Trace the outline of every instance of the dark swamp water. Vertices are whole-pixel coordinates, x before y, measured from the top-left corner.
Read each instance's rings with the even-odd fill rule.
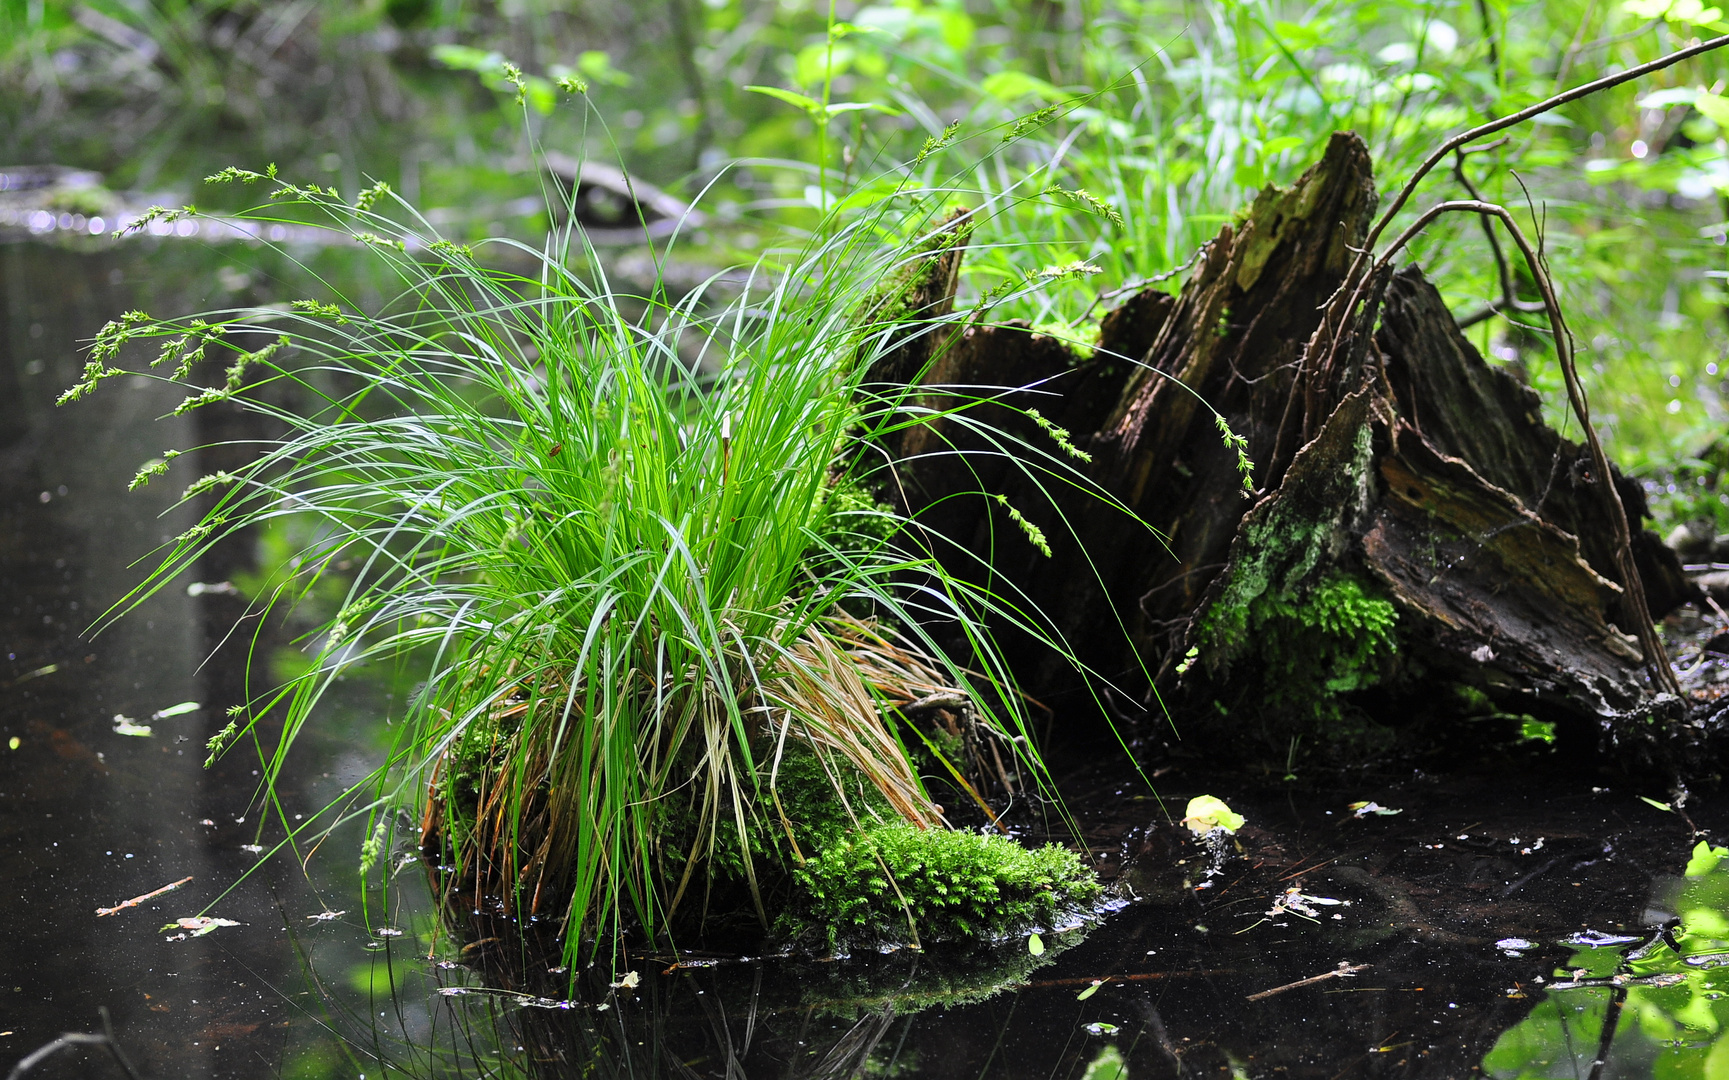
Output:
[[[581,972],[576,987],[510,933],[464,947],[438,931],[423,877],[408,858],[387,891],[358,895],[357,835],[339,834],[303,864],[304,851],[262,858],[281,835],[260,831],[254,761],[241,751],[205,771],[203,743],[244,694],[244,649],[222,641],[244,606],[224,589],[175,587],[94,640],[82,631],[136,580],[135,559],[191,522],[165,512],[175,491],[220,461],[179,461],[170,482],[126,495],[136,465],[164,449],[233,437],[221,416],[156,421],[175,401],[148,383],[104,392],[62,411],[52,401],[80,368],[79,344],[107,319],[144,302],[187,309],[223,302],[209,265],[166,262],[149,240],[130,247],[0,244],[0,906],[0,1068],[9,1068],[63,1031],[98,1031],[104,1009],[141,1077],[561,1076],[1074,1078],[1235,1077],[1728,1077],[1729,870],[1688,863],[1699,837],[1729,841],[1721,795],[1696,797],[1678,814],[1640,800],[1668,795],[1531,759],[1469,774],[1368,776],[1347,787],[1173,771],[1158,778],[1163,807],[1107,757],[1067,772],[1063,785],[1122,904],[1092,929],[1048,934],[1037,958],[1019,941],[973,955],[903,953],[834,963],[734,957],[633,957],[636,986]],[[390,688],[355,685],[331,705],[315,737],[302,743],[285,812],[312,814],[368,769]],[[1249,819],[1221,873],[1206,877],[1207,856],[1172,823],[1186,798],[1218,794]],[[123,1076],[100,1049],[79,1047],[33,1065],[30,1077]],[[213,556],[197,584],[214,587],[245,570],[244,551]],[[203,913],[238,922],[198,937],[163,925]],[[104,917],[96,911],[189,877],[178,889]],[[117,733],[117,715],[152,727],[149,738]],[[1398,814],[1352,813],[1365,800]],[[152,717],[185,701],[200,710]]]

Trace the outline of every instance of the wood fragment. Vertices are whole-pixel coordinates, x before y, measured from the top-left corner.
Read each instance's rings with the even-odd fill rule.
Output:
[[[1287,991],[1319,983],[1333,978],[1352,977],[1358,972],[1372,966],[1368,964],[1353,965],[1346,961],[1341,961],[1336,969],[1318,975],[1246,996],[1247,1001],[1259,1001]]]
[[[123,910],[138,906],[149,900],[174,890],[194,880],[193,876],[188,876],[153,891],[124,901],[112,907],[100,908],[96,910],[96,916],[101,917],[113,915]]]

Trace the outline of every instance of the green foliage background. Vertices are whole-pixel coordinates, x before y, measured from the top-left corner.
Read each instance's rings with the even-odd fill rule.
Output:
[[[0,141],[17,158],[100,168],[115,187],[195,193],[196,179],[230,163],[276,161],[298,176],[324,175],[347,194],[383,178],[448,233],[537,235],[545,207],[502,64],[509,58],[527,73],[532,135],[552,149],[612,159],[688,197],[704,191],[710,225],[687,252],[721,265],[778,245],[838,199],[870,204],[923,140],[960,120],[966,184],[989,200],[962,288],[980,294],[1038,267],[1092,267],[1004,310],[1087,341],[1097,297],[1172,272],[1264,183],[1290,181],[1335,128],[1355,128],[1371,145],[1385,192],[1445,135],[1720,30],[1721,11],[1687,0],[1391,2],[902,0],[887,4],[680,0],[644,5],[609,2],[413,0],[305,4],[0,0]],[[1714,513],[1729,528],[1717,461],[1698,457],[1721,425],[1729,250],[1724,244],[1728,56],[1708,55],[1646,80],[1571,104],[1470,160],[1464,168],[1482,195],[1535,215],[1579,341],[1597,414],[1616,457],[1651,476],[1667,514]],[[1445,219],[1413,251],[1464,316],[1501,292],[1476,221]],[[1470,330],[1484,353],[1525,370],[1564,427],[1559,378],[1542,328],[1517,315],[1490,317]],[[579,110],[550,108],[558,77],[583,82],[606,124],[584,126]],[[1412,208],[1465,191],[1444,170]],[[1024,137],[1001,153],[1000,135],[1018,122]]]

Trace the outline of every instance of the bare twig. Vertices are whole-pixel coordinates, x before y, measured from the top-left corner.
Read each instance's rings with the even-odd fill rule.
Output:
[[[1613,990],[1607,1005],[1598,1043],[1588,1080],[1600,1080],[1607,1064],[1628,994],[1627,986],[1621,984]]]
[[[1460,148],[1577,100],[1650,74],[1729,44],[1729,33],[1686,47],[1650,62],[1559,93],[1518,112],[1466,130],[1446,140],[1420,164],[1373,227],[1335,292],[1324,305],[1324,314],[1304,354],[1311,390],[1305,405],[1302,429],[1303,442],[1312,437],[1319,420],[1314,407],[1319,380],[1331,372],[1352,311],[1358,310],[1370,287],[1367,270],[1375,260],[1374,248],[1381,236],[1435,166]]]
[[[1372,966],[1368,964],[1353,965],[1346,961],[1341,961],[1337,968],[1321,974],[1246,996],[1246,1001],[1259,1001],[1295,989],[1304,987],[1335,978],[1352,977],[1358,972]]]
[[[1501,292],[1500,298],[1487,304],[1483,309],[1457,320],[1462,329],[1482,321],[1503,310],[1511,310],[1530,313],[1545,311],[1543,301],[1526,301],[1518,298],[1511,271],[1491,221],[1488,216],[1479,216],[1481,227],[1496,265]],[[1467,155],[1486,152],[1504,143],[1507,137],[1483,147],[1461,148],[1455,151],[1454,175],[1473,200],[1484,201],[1483,197],[1465,171],[1465,159]]]
[[[193,875],[183,878],[148,893],[123,901],[112,907],[100,908],[96,910],[97,917],[101,917],[113,915],[123,910],[138,906],[144,902],[174,890],[194,880]]]
[[[1433,168],[1459,148],[1553,110],[1573,101],[1667,68],[1688,59],[1729,45],[1729,33],[1681,49],[1650,62],[1590,82],[1553,96],[1517,112],[1472,128],[1445,141],[1422,162],[1375,225],[1364,245],[1364,253],[1360,255],[1347,278],[1347,283],[1354,283],[1367,263],[1369,252],[1395,216],[1403,209],[1421,182]]]

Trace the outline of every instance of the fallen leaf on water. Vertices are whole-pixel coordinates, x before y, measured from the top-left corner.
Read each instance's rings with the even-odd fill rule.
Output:
[[[1671,804],[1659,801],[1643,796],[1638,796],[1639,799],[1653,807],[1665,812],[1672,812],[1672,808]]]
[[[1387,816],[1396,815],[1402,813],[1402,809],[1384,807],[1373,801],[1362,801],[1349,804],[1348,808],[1353,811],[1353,817],[1362,818],[1368,815]]]
[[[1077,1001],[1083,1001],[1089,998],[1095,994],[1103,983],[1103,980],[1093,980],[1089,986],[1081,991],[1077,996]]]
[[[1218,828],[1224,829],[1226,833],[1234,833],[1245,824],[1246,819],[1234,811],[1219,798],[1209,795],[1203,795],[1190,799],[1182,823],[1195,833],[1203,836]]]
[[[150,737],[154,734],[151,726],[137,724],[132,719],[116,713],[114,717],[114,732],[119,735],[139,737]]]
[[[1031,955],[1035,956],[1039,956],[1043,954],[1045,950],[1044,944],[1039,934],[1035,933],[1029,936],[1028,941],[1028,948]]]
[[[198,711],[202,708],[201,703],[195,702],[183,702],[152,713],[151,720],[160,720],[183,715]]]
[[[221,927],[229,927],[241,925],[238,921],[212,917],[198,916],[200,917],[183,917],[163,926],[162,931],[180,929],[191,933],[180,936],[200,937],[206,935]]]
[[[632,989],[633,990],[639,986],[640,982],[640,974],[636,971],[631,971],[626,973],[617,981],[610,984],[612,988]]]

